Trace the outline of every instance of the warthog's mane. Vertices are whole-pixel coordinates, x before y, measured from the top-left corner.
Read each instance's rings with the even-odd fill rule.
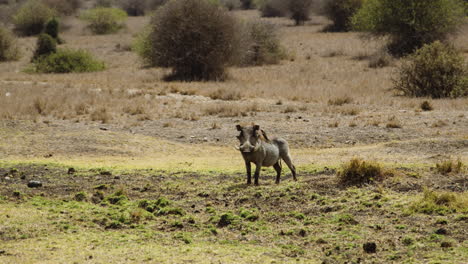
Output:
[[[268,142],[266,143],[270,143],[270,139],[268,137],[266,133],[263,129],[262,129],[258,131],[259,135],[259,138],[263,141]]]

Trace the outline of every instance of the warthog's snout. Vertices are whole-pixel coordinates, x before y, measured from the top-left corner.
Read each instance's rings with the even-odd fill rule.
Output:
[[[252,145],[248,142],[245,142],[245,143],[241,145],[241,146],[237,149],[244,153],[248,153],[253,152],[256,148],[256,147]]]

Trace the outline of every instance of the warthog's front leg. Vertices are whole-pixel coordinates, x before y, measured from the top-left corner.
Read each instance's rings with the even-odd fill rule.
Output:
[[[261,163],[256,163],[256,169],[254,175],[254,183],[255,185],[259,185],[259,176],[262,165]]]
[[[251,163],[247,161],[245,161],[245,163],[247,174],[247,184],[251,184]]]
[[[276,172],[277,172],[276,181],[275,183],[278,184],[280,183],[280,177],[282,169],[280,162],[278,160],[278,162],[273,165],[275,166],[273,166]]]

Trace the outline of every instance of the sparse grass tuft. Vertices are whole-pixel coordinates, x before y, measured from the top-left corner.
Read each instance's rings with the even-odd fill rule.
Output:
[[[449,159],[436,164],[436,166],[435,168],[437,172],[443,175],[453,174],[457,174],[461,172],[463,172],[464,166],[464,165],[460,159],[459,159],[456,161]]]
[[[354,158],[347,163],[343,164],[341,170],[337,174],[338,180],[340,184],[345,186],[366,184],[375,182],[376,181],[380,181],[384,179],[386,175],[380,164],[373,162],[364,161],[358,158]]]
[[[343,97],[339,97],[333,98],[328,100],[328,105],[330,105],[341,106],[345,104],[349,104],[353,102],[353,99],[351,97],[347,96],[341,96]]]
[[[412,204],[409,209],[411,213],[412,212],[427,214],[434,214],[445,215],[450,213],[459,212],[465,213],[468,212],[468,194],[464,193],[446,192],[437,191],[426,189],[424,191],[423,197]]]

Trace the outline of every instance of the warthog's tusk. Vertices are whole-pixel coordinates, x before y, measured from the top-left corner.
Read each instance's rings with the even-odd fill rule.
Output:
[[[241,149],[237,146],[235,146],[233,147],[237,150],[239,150]]]

